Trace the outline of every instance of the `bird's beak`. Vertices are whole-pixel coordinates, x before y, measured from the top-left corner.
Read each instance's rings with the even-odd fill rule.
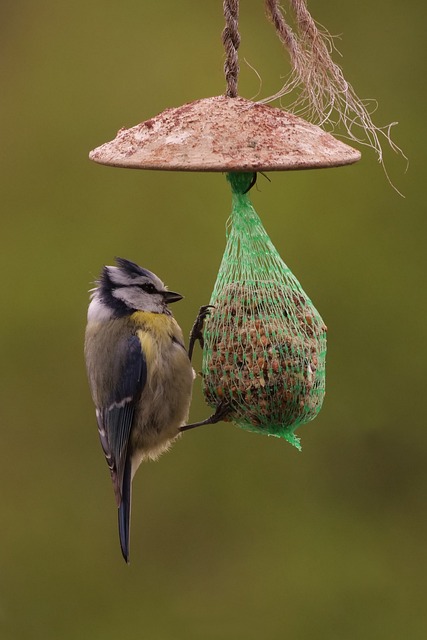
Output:
[[[163,294],[165,300],[167,304],[169,304],[180,300],[184,297],[182,295],[176,292],[169,291],[165,291]]]

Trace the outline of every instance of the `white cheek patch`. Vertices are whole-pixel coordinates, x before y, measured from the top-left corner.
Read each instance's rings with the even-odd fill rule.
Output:
[[[136,286],[134,287],[126,286],[128,287],[119,288],[113,291],[113,296],[119,300],[123,301],[129,309],[142,310],[157,313],[162,313],[164,308],[163,297],[157,294],[150,294],[145,292]]]
[[[132,287],[129,286],[125,287],[121,287],[114,290],[112,292],[113,297],[125,303],[126,306],[130,309],[141,309],[142,300],[141,299],[141,290],[137,287]]]

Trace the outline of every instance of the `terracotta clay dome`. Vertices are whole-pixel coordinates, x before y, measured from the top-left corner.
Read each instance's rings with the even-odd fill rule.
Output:
[[[203,171],[225,172],[234,171],[252,172],[334,167],[354,163],[361,158],[360,152],[339,141],[319,127],[281,109],[259,104],[240,97],[233,98],[219,96],[197,100],[176,108],[169,108],[154,117],[128,129],[123,128],[119,130],[115,139],[100,146],[89,153],[90,159],[98,163],[117,167],[158,170]]]

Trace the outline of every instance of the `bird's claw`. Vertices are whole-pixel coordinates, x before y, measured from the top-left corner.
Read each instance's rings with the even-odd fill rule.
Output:
[[[200,426],[211,424],[215,424],[219,422],[225,418],[231,410],[231,407],[227,400],[222,400],[217,404],[215,411],[211,416],[204,420],[200,422],[185,425],[179,428],[181,432]]]

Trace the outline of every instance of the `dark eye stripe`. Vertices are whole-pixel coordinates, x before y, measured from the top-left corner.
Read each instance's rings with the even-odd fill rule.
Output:
[[[139,285],[141,289],[148,293],[152,293],[156,292],[156,289],[154,285],[150,283],[146,283],[146,284]]]

